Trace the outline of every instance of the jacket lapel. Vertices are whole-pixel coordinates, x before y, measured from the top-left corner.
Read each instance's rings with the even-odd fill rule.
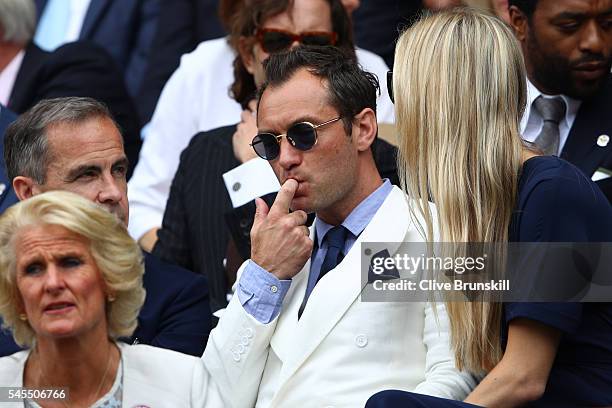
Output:
[[[79,39],[88,39],[92,35],[93,31],[97,24],[99,20],[103,15],[110,5],[113,0],[93,0],[90,4],[87,11],[81,30],[80,34]]]
[[[17,113],[21,113],[30,107],[29,104],[34,93],[37,89],[36,84],[36,80],[41,73],[47,60],[49,53],[41,49],[32,42],[26,48],[23,60],[16,77],[14,85],[9,98],[8,108]]]
[[[355,301],[367,283],[361,276],[361,263],[362,243],[373,242],[402,242],[410,225],[406,196],[395,186],[385,201],[344,259],[336,268],[326,274],[315,287],[299,321],[297,319],[297,313],[305,291],[307,279],[302,279],[297,292],[292,298],[290,309],[284,311],[284,320],[290,319],[288,324],[278,324],[274,338],[279,336],[284,345],[291,348],[291,352],[283,353],[284,358],[279,380],[278,392],[282,386],[317,348]],[[393,229],[388,227],[394,225]]]
[[[561,157],[577,166],[586,174],[590,177],[605,160],[608,157],[612,157],[612,143],[609,143],[605,146],[598,146],[598,140],[601,135],[606,135],[612,137],[612,102],[612,80],[611,78],[608,85],[599,95],[588,101],[585,101],[580,108],[562,152]]]

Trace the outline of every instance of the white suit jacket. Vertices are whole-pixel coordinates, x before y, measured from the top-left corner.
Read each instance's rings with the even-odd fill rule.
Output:
[[[227,407],[359,407],[364,405],[369,396],[383,389],[401,389],[461,400],[476,385],[471,375],[457,372],[449,345],[447,317],[443,306],[438,307],[438,324],[429,305],[415,302],[360,302],[362,289],[360,248],[362,242],[382,242],[423,241],[410,220],[407,198],[395,187],[342,262],[317,283],[299,320],[298,311],[303,299],[308,279],[310,262],[294,277],[289,291],[284,299],[280,316],[268,324],[261,324],[244,310],[237,296],[233,297],[218,325],[212,332],[202,358],[213,380],[226,400]]]
[[[145,345],[128,345],[124,343],[118,343],[122,356],[124,374],[123,381],[123,399],[122,404],[123,408],[144,407],[156,408],[161,407],[180,407],[191,408],[214,407],[223,407],[218,393],[214,385],[210,383],[210,379],[200,359],[177,352]],[[27,350],[18,352],[10,356],[0,358],[0,386],[15,387],[22,387],[24,366],[31,351]],[[13,403],[0,403],[1,407],[14,408],[23,408],[23,401]]]

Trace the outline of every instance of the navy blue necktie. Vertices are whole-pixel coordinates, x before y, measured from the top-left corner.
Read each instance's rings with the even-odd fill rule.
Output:
[[[344,257],[343,253],[348,231],[344,226],[341,225],[334,227],[328,231],[324,238],[328,245],[327,252],[322,264],[317,280],[317,282],[328,272],[336,267],[341,262]]]
[[[343,252],[347,236],[348,230],[341,225],[332,228],[327,232],[322,241],[323,242],[327,242],[327,251],[319,272],[316,282],[317,282],[328,272],[333,269],[343,260],[344,256]],[[298,311],[298,319],[300,318],[309,297],[314,286],[311,289],[308,286],[303,301]]]

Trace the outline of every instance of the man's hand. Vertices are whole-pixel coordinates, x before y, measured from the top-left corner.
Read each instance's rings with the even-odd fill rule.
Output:
[[[313,243],[309,236],[309,230],[305,225],[307,218],[307,214],[301,210],[289,213],[290,205],[299,184],[294,179],[288,179],[281,188],[274,203],[270,209],[262,199],[256,199],[256,211],[253,226],[251,230],[251,259],[261,267],[274,275],[281,280],[291,279],[301,270],[311,255]]]
[[[232,138],[233,151],[236,158],[242,163],[244,163],[249,160],[256,157],[256,154],[250,144],[258,131],[256,124],[256,118],[255,114],[256,104],[254,100],[249,103],[249,109],[244,110],[241,114],[241,121],[237,126],[236,130]]]

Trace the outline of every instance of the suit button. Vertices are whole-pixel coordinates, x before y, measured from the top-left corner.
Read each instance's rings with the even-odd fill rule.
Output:
[[[245,346],[242,344],[238,344],[236,347],[236,349],[237,353],[241,353],[240,354],[244,353],[245,349]]]
[[[249,220],[247,219],[241,219],[239,223],[240,227],[242,228],[246,228],[249,224]]]
[[[246,328],[244,331],[244,335],[249,339],[253,337],[253,329],[251,328]]]
[[[233,358],[233,359],[235,362],[239,362],[241,359],[240,355],[239,354],[234,352],[233,354],[232,352]]]
[[[355,341],[356,345],[361,348],[366,347],[367,343],[368,345],[368,340],[366,335],[362,334],[356,336]]]
[[[244,336],[241,338],[241,342],[240,344],[244,346],[245,346],[249,345],[250,341],[249,340],[246,336]]]

